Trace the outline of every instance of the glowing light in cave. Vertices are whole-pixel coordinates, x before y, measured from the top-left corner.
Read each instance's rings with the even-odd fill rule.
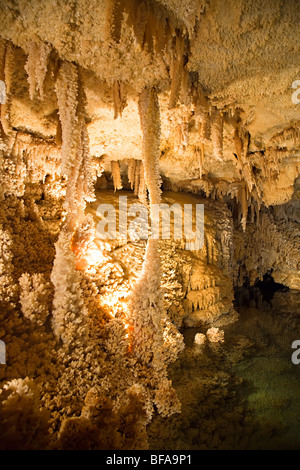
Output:
[[[118,313],[128,315],[129,311],[126,299],[129,294],[127,290],[123,289],[122,290],[118,290],[107,294],[101,299],[101,303],[107,306],[111,309],[112,312],[114,317],[117,316]]]
[[[95,246],[96,247],[88,247],[88,248],[84,253],[84,258],[86,262],[89,266],[96,266],[104,262],[105,260],[105,258],[99,249]]]

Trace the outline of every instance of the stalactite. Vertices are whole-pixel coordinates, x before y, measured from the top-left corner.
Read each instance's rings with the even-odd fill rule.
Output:
[[[184,39],[181,35],[177,34],[176,38],[174,54],[171,64],[171,87],[169,103],[169,109],[175,107],[179,97],[183,72],[184,60],[183,56],[184,52]]]
[[[1,38],[0,39],[0,80],[4,81],[4,74],[5,58],[6,42],[7,41]]]
[[[4,64],[4,78],[6,89],[6,98],[5,103],[1,105],[1,123],[3,131],[6,135],[10,133],[11,128],[10,119],[11,99],[12,89],[12,80],[14,71],[15,61],[15,57],[14,46],[9,40],[6,44],[6,48]]]
[[[36,42],[31,42],[30,46],[29,47],[29,53],[26,64],[25,65],[25,69],[28,75],[29,91],[30,99],[33,100],[35,94],[36,88],[36,74],[35,69],[37,60],[36,60],[38,53],[38,46]]]
[[[134,192],[135,196],[138,196],[139,191],[140,179],[140,173],[141,161],[139,160],[140,161],[136,161],[135,169],[134,182]]]
[[[114,81],[113,86],[113,92],[114,114],[114,119],[117,119],[118,116],[122,117],[122,113],[125,108],[127,104],[127,97],[125,85],[120,81]]]
[[[94,185],[97,176],[95,171],[93,170],[93,166],[92,157],[90,153],[89,137],[83,113],[83,109],[80,121],[81,121],[81,132],[82,154],[82,171],[80,171],[80,175],[82,180],[82,196],[86,202],[90,202],[95,200]],[[80,87],[79,92],[79,98],[82,104],[85,100],[82,95],[83,91]],[[78,194],[78,198],[81,196]]]
[[[13,158],[13,162],[11,163],[15,176],[18,176],[18,181],[14,182],[19,186],[18,194],[21,195],[24,193],[24,182],[37,183],[45,179],[46,174],[60,176],[61,170],[61,161],[59,149],[52,141],[47,142],[45,139],[34,137],[24,132],[18,131],[15,136],[14,144],[11,150],[11,154],[9,158]],[[12,179],[10,177],[10,183],[12,183]]]
[[[114,187],[114,191],[122,189],[122,183],[120,169],[119,161],[111,161],[111,169]]]
[[[244,131],[241,125],[242,125],[240,118],[237,118],[236,126],[233,137],[237,159],[237,163],[241,177],[244,181],[247,186],[248,193],[251,194],[254,188],[255,188],[258,195],[260,198],[261,193],[258,185],[253,174],[252,168],[247,158],[248,147],[249,143],[249,133]]]
[[[79,140],[77,108],[78,102],[78,71],[76,66],[69,62],[64,61],[60,67],[55,87],[58,101],[59,115],[62,131],[62,147],[61,151],[62,157],[62,174],[69,177],[75,165],[76,157],[77,144]],[[79,165],[77,162],[77,168]]]
[[[207,144],[210,142],[210,135],[211,131],[210,124],[210,116],[209,111],[210,113],[209,103],[207,99],[202,92],[196,92],[195,103],[195,116],[198,121],[199,137],[200,143]]]
[[[140,1],[136,7],[135,17],[133,22],[134,28],[134,33],[137,41],[140,45],[144,46],[144,41],[145,33],[149,16],[149,7],[148,2],[142,1],[141,3]]]
[[[68,213],[68,222],[75,227],[77,221],[83,213],[86,199],[89,201],[94,200],[93,175],[88,136],[85,119],[85,96],[78,73],[78,69],[74,64],[64,61],[61,65],[56,83],[56,90],[59,108],[59,113],[62,129],[62,174],[67,177],[66,201],[66,209]]]
[[[134,159],[129,159],[128,162],[128,180],[130,184],[131,189],[135,188],[134,187],[135,177],[136,164],[138,162]]]
[[[150,204],[159,204],[161,196],[161,179],[159,171],[160,139],[160,119],[158,99],[156,94],[153,88],[150,89],[146,88],[140,93],[139,104],[139,111],[143,136],[143,159],[146,183],[149,193]]]
[[[243,184],[239,187],[239,200],[241,205],[242,215],[241,224],[244,232],[246,229],[247,220],[248,210],[247,191],[246,185],[244,184]]]
[[[25,65],[25,69],[28,75],[29,91],[30,99],[33,100],[36,92],[39,92],[40,99],[44,99],[44,81],[46,76],[47,70],[48,61],[51,50],[51,46],[49,44],[41,42],[39,43],[32,41],[29,46],[29,52],[27,61]]]
[[[197,152],[199,160],[199,178],[202,179],[203,168],[204,160],[204,145],[202,142],[199,149],[197,149]]]
[[[146,204],[147,200],[147,191],[145,177],[143,162],[140,162],[140,174],[139,185],[138,196],[140,201],[144,204]]]
[[[190,75],[187,69],[187,67],[183,67],[182,73],[181,86],[181,102],[183,102],[186,106],[190,107],[192,104],[192,87],[193,87]]]
[[[238,128],[236,128],[234,132],[234,139],[235,149],[238,161],[242,167],[242,157],[243,143],[241,138],[240,137]]]
[[[162,53],[166,45],[167,39],[166,35],[167,25],[167,20],[164,14],[160,10],[159,14],[155,15],[154,34],[154,42],[155,50],[158,54]]]
[[[214,108],[212,112],[211,136],[212,142],[213,144],[214,154],[217,159],[217,160],[222,161],[223,159],[223,118],[221,113],[218,109]]]
[[[51,279],[55,287],[53,306],[53,327],[55,335],[69,344],[72,340],[73,329],[84,324],[84,312],[79,275],[75,268],[76,256],[72,251],[72,238],[76,227],[79,228],[84,219],[85,200],[93,200],[93,169],[92,160],[89,149],[89,142],[85,119],[85,96],[77,68],[74,64],[63,62],[60,68],[56,84],[56,90],[59,108],[59,113],[62,129],[62,172],[67,178],[66,195],[65,199],[66,219],[62,228],[56,246],[56,254],[51,275]]]

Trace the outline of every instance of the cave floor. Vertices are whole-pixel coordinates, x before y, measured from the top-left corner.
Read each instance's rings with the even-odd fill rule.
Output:
[[[300,365],[293,364],[291,360],[292,350],[291,345],[294,340],[300,338],[300,321],[294,313],[279,311],[266,304],[259,308],[240,308],[238,321],[224,327],[225,337],[224,343],[207,343],[202,346],[194,346],[193,341],[196,332],[205,333],[207,328],[198,329],[192,328],[184,330],[186,348],[177,361],[170,369],[170,377],[182,403],[182,412],[167,419],[156,416],[148,427],[150,449],[158,450],[171,449],[179,450],[224,449],[300,449]]]

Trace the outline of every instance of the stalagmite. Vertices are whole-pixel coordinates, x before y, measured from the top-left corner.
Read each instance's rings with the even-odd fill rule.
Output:
[[[75,267],[75,261],[76,255],[71,251],[70,247],[72,243],[72,233],[62,229],[55,247],[56,249],[56,254],[51,275],[51,280],[55,288],[52,313],[53,315],[52,327],[57,338],[61,338],[63,342],[71,344],[74,337],[75,329],[77,336],[79,331],[84,332],[84,307],[80,283],[80,274]]]
[[[20,288],[21,286],[20,301],[23,315],[37,325],[43,325],[50,311],[51,288],[49,282],[47,282],[44,275],[40,273],[34,273],[31,277],[29,273],[24,273],[19,280]]]

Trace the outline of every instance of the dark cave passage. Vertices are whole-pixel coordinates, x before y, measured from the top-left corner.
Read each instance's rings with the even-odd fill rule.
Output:
[[[276,292],[287,292],[290,288],[280,283],[277,283],[272,276],[272,269],[264,274],[262,280],[257,279],[253,285],[250,285],[250,281],[247,276],[244,283],[241,287],[235,287],[234,291],[235,295],[235,306],[238,311],[242,308],[247,307],[251,307],[260,308],[264,305],[264,308],[272,308],[272,300]]]

